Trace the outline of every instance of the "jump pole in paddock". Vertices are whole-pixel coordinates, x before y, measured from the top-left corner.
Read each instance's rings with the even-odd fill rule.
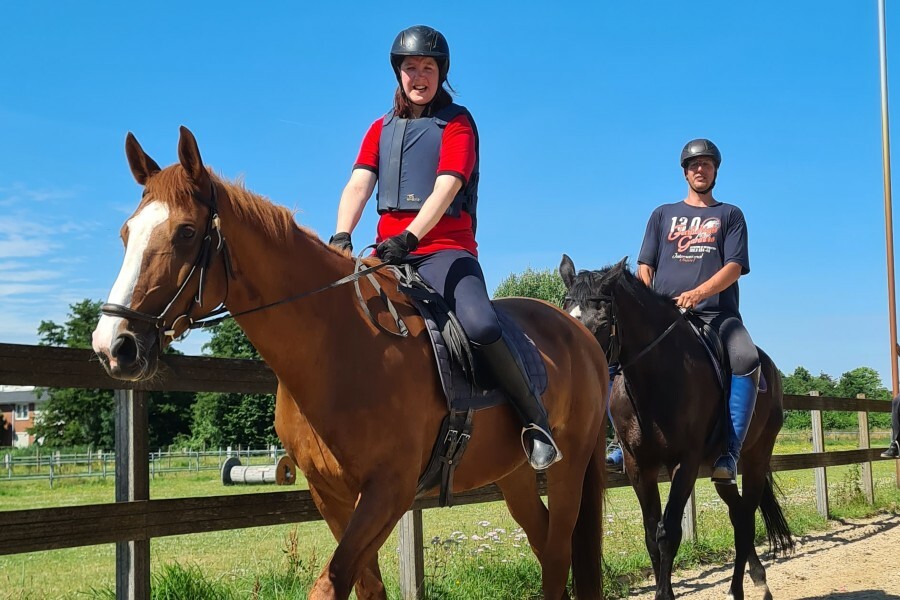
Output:
[[[223,485],[246,484],[264,484],[293,485],[296,480],[296,467],[291,459],[286,455],[281,457],[276,465],[241,465],[239,457],[232,457],[226,460],[221,469],[221,477]]]

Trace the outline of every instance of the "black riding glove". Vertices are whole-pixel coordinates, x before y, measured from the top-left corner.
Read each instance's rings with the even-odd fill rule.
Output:
[[[391,237],[385,240],[376,247],[376,255],[384,262],[388,264],[396,265],[400,264],[407,255],[418,247],[419,241],[415,235],[408,231],[402,233]]]
[[[328,243],[333,246],[343,251],[348,251],[352,252],[353,248],[350,233],[344,232],[340,232],[331,236]]]

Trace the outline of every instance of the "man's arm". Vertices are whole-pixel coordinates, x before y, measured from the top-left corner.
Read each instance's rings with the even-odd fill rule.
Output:
[[[643,282],[645,286],[652,287],[652,283],[655,272],[653,268],[648,265],[639,262],[638,267],[637,277]]]
[[[342,193],[338,210],[336,232],[352,233],[359,221],[366,203],[373,193],[377,180],[377,174],[364,168],[357,168],[352,171],[350,179]]]
[[[741,275],[742,266],[735,262],[729,262],[720,269],[709,279],[695,288],[685,292],[678,296],[675,300],[677,306],[688,309],[693,308],[702,301],[724,290],[737,281]]]

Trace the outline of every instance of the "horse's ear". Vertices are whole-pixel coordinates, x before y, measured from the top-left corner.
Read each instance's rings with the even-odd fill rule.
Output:
[[[161,170],[157,163],[145,153],[133,134],[130,132],[127,134],[125,147],[126,155],[133,176],[140,185],[144,186],[150,177]]]
[[[178,156],[181,164],[192,181],[198,185],[203,183],[207,180],[209,176],[203,165],[196,139],[190,130],[181,125],[178,149]]]
[[[567,254],[563,254],[559,268],[559,272],[566,288],[571,290],[575,277],[575,269],[573,261]]]
[[[624,256],[616,265],[615,268],[620,271],[625,271],[623,270],[627,269],[628,256]]]

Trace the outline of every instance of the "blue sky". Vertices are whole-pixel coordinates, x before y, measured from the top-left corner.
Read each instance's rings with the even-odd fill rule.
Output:
[[[752,272],[741,280],[743,317],[752,335],[786,373],[800,365],[837,376],[859,366],[873,366],[887,382],[890,370],[882,185],[876,1],[636,2],[462,2],[449,3],[331,3],[187,3],[37,2],[5,3],[0,14],[0,342],[37,343],[36,328],[42,319],[64,322],[68,305],[86,298],[105,299],[124,256],[117,230],[141,197],[124,157],[124,137],[131,130],[160,165],[174,162],[179,124],[196,133],[205,162],[228,178],[243,177],[247,187],[297,211],[298,220],[327,238],[333,231],[337,201],[367,126],[389,107],[394,81],[387,54],[394,35],[406,26],[425,22],[445,32],[453,52],[450,80],[478,122],[482,148],[479,231],[482,264],[491,290],[509,273],[556,267],[565,251],[579,268],[594,268],[637,253],[647,217],[657,204],[683,199],[686,187],[677,161],[681,147],[690,137],[710,137],[725,154],[715,196],[743,207],[749,225]],[[900,65],[900,13],[888,12],[889,64]],[[354,236],[358,246],[375,227],[373,205]],[[193,334],[180,348],[197,354],[204,336]]]

